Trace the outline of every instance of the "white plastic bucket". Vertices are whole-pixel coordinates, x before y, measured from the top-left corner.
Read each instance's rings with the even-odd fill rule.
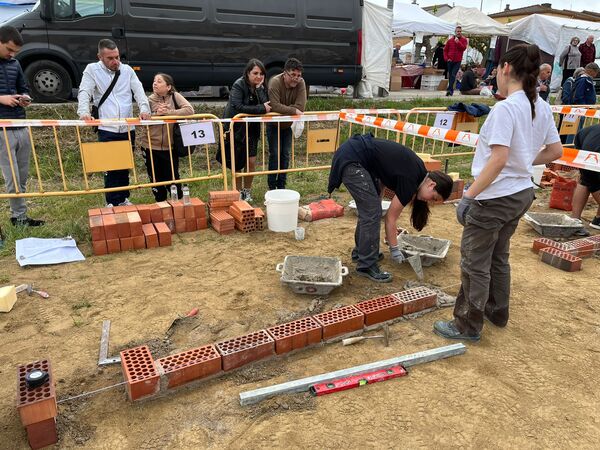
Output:
[[[544,170],[547,167],[544,165],[534,165],[533,168],[533,181],[536,185],[540,185]]]
[[[298,223],[298,211],[300,195],[298,192],[286,189],[270,190],[265,193],[265,200],[268,229],[275,232],[286,232],[295,231]]]

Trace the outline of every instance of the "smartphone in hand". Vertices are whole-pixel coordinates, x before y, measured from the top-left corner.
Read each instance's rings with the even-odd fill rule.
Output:
[[[25,94],[24,94],[19,97],[19,103],[21,106],[25,106],[29,105],[32,101],[32,99],[29,95]]]

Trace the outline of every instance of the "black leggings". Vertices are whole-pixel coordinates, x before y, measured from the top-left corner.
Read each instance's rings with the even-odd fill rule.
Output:
[[[150,152],[147,148],[142,148],[143,155],[149,179],[152,182],[157,182],[173,180],[171,169],[171,161],[168,150],[152,150],[152,161],[150,158]],[[170,193],[170,184],[152,187],[153,194],[157,202],[167,200]],[[179,158],[175,152],[173,152],[173,161],[174,179],[180,178],[178,170],[179,166]],[[181,183],[176,183],[179,200],[182,198]],[[152,162],[154,166],[154,179],[152,171]]]

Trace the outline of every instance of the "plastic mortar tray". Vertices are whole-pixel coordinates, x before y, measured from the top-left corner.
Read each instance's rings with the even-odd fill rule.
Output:
[[[440,239],[429,236],[417,236],[406,234],[400,234],[397,236],[399,248],[410,255],[419,255],[421,258],[421,262],[422,266],[429,266],[444,259],[446,256],[450,246],[451,242],[450,240]]]
[[[583,228],[583,224],[581,220],[572,218],[565,214],[557,213],[538,213],[528,212],[523,216],[526,222],[536,231],[541,235],[547,237],[570,237],[577,231]]]
[[[303,294],[324,295],[329,293],[336,287],[341,286],[343,277],[348,274],[348,268],[342,265],[340,259],[331,257],[299,256],[293,256],[289,255],[284,258],[284,262],[277,264],[276,270],[281,273],[281,282],[288,285],[295,293]]]

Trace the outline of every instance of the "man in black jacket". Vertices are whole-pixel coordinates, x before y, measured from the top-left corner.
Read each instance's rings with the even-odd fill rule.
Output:
[[[14,57],[23,45],[23,40],[17,29],[11,26],[1,26],[0,34],[0,119],[26,119],[25,108],[31,103],[25,78],[20,64]],[[8,193],[25,193],[29,169],[29,162],[31,150],[31,142],[27,128],[23,127],[6,128],[6,135],[8,139],[0,136],[0,166]],[[11,224],[21,226],[39,226],[45,223],[40,220],[31,219],[27,215],[27,209],[25,198],[10,198]]]

